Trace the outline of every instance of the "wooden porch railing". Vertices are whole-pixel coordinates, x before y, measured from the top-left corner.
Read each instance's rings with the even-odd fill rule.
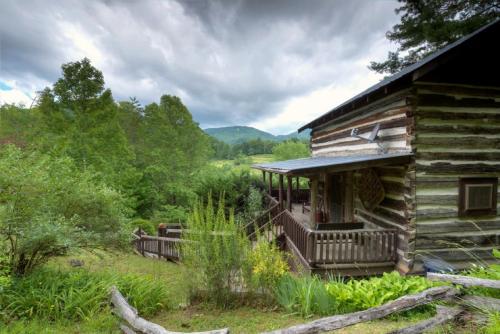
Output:
[[[292,215],[288,210],[284,210],[280,216],[280,222],[286,235],[307,262],[312,265],[319,264],[354,263],[387,262],[391,262],[396,260],[397,238],[397,230],[393,229],[375,229],[371,230],[363,229],[346,231],[342,230],[319,231],[308,228],[296,221]]]
[[[186,241],[182,239],[142,235],[137,238],[133,241],[137,250],[143,255],[147,253],[154,254],[158,256],[158,258],[165,258],[170,260],[179,261],[181,257],[180,252],[180,244]]]
[[[293,189],[292,192],[292,200],[294,203],[298,203],[309,202],[310,198],[310,189]],[[273,189],[271,193],[272,197],[277,198],[279,197],[279,190],[277,189]],[[283,197],[284,201],[287,201],[287,194],[286,189],[283,193]]]

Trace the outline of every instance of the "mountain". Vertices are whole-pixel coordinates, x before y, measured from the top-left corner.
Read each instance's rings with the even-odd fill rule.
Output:
[[[245,126],[228,126],[230,127],[208,128],[203,130],[211,136],[221,141],[225,142],[229,144],[234,144],[256,139],[268,140],[277,141],[283,141],[289,139],[296,138],[305,140],[309,140],[310,131],[308,130],[301,133],[294,132],[286,135],[274,135],[270,133],[251,127]]]

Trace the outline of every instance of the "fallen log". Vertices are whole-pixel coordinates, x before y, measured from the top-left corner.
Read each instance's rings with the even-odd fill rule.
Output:
[[[427,273],[427,279],[434,281],[442,281],[449,282],[467,287],[473,287],[478,286],[483,287],[500,289],[500,280],[495,280],[478,278],[466,276],[455,275],[435,273]]]
[[[471,306],[482,311],[496,312],[500,312],[500,300],[495,298],[471,295],[467,295],[460,298],[465,306]]]
[[[456,296],[459,292],[455,288],[448,286],[442,286],[428,289],[416,294],[404,296],[380,306],[348,314],[334,316],[323,318],[304,324],[293,326],[285,329],[281,329],[266,333],[269,334],[308,334],[325,332],[334,330],[359,323],[373,320],[385,317],[390,314],[411,309],[418,306],[424,305],[437,300],[446,299]]]
[[[114,313],[127,322],[131,326],[122,325],[120,327],[125,334],[133,333],[137,332],[147,334],[182,334],[184,333],[168,331],[161,326],[148,321],[138,316],[138,313],[136,309],[129,305],[127,301],[114,285],[111,289],[111,302],[114,307]],[[219,330],[201,332],[192,332],[192,334],[229,334],[229,329],[221,329]]]
[[[449,321],[455,319],[463,310],[457,307],[451,307],[437,306],[437,312],[436,316],[418,323],[411,326],[393,331],[388,334],[418,334]]]

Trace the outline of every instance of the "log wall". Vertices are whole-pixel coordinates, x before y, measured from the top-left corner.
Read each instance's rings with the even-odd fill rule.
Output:
[[[424,83],[416,83],[416,103],[415,116],[416,134],[413,138],[412,146],[416,154],[416,238],[415,249],[418,261],[424,256],[441,258],[454,263],[459,267],[467,267],[471,262],[479,263],[490,257],[491,249],[500,245],[500,205],[495,216],[458,218],[458,181],[460,177],[489,176],[500,177],[500,88]],[[421,260],[417,262],[416,271],[421,269]],[[500,191],[497,198],[500,204]]]
[[[380,123],[379,142],[390,152],[408,152],[412,150],[411,144],[414,136],[414,99],[412,90],[404,90],[354,111],[341,118],[336,119],[331,123],[313,129],[311,136],[311,150],[313,156],[339,156],[363,154],[377,154],[381,152],[377,144],[351,137],[350,133],[353,128],[358,128],[361,137],[368,137],[375,125]],[[396,228],[398,232],[397,251],[398,259],[396,268],[405,273],[410,270],[412,260],[415,234],[414,226],[415,208],[414,203],[415,197],[414,180],[415,176],[414,163],[408,165],[401,165],[378,167],[374,169],[381,179],[386,195],[381,204],[371,211],[365,209],[361,203],[357,194],[363,189],[354,189],[353,209],[355,222],[364,222],[366,228],[373,228],[377,226],[388,228]],[[354,185],[360,176],[360,172],[354,172]],[[327,184],[325,191],[330,192],[336,190],[330,189]],[[327,206],[330,199],[326,198]]]
[[[353,137],[350,135],[352,128],[358,128],[360,137],[368,137],[374,126],[378,123],[380,124],[379,141],[389,152],[403,152],[411,150],[410,142],[408,134],[408,130],[411,126],[413,121],[409,99],[412,93],[408,90],[393,95],[350,113],[333,121],[332,124],[327,124],[312,130],[311,137],[311,148],[312,156],[339,156],[363,154],[378,154],[380,150],[377,144]]]

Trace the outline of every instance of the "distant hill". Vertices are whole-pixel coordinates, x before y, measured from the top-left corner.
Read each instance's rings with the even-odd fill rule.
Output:
[[[203,130],[210,135],[221,141],[225,142],[229,144],[234,144],[243,142],[255,139],[270,140],[275,141],[283,141],[288,139],[297,138],[307,140],[309,139],[310,131],[308,130],[304,131],[301,133],[294,132],[286,135],[274,135],[270,133],[251,127],[245,126],[228,126],[230,127],[208,128]]]

